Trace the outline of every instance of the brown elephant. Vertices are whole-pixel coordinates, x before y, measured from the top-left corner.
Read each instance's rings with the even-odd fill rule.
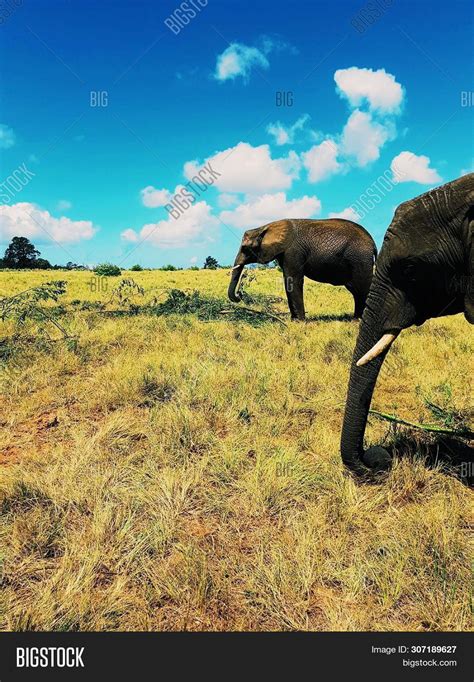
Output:
[[[361,317],[372,279],[374,261],[377,254],[375,243],[369,233],[361,226],[348,220],[340,219],[312,220],[308,219],[284,219],[245,232],[234,265],[228,292],[229,299],[238,303],[241,299],[238,290],[245,265],[253,263],[267,263],[276,260],[282,269],[286,294],[292,319],[305,320],[305,311],[303,297],[303,285],[305,276],[315,281],[345,286],[353,296],[355,305],[354,314],[355,319]]]
[[[377,262],[374,276],[360,326],[352,363],[341,438],[341,452],[344,463],[356,472],[388,468],[391,460],[389,453],[383,447],[375,446],[364,451],[363,441],[370,404],[379,372],[388,350],[401,331],[413,325],[421,325],[428,319],[462,312],[469,323],[474,324],[474,172],[399,205],[387,231]]]

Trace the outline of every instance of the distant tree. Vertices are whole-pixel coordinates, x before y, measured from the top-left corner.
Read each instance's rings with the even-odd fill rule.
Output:
[[[131,271],[143,271],[143,267],[137,263],[130,268]]]
[[[159,270],[164,271],[177,271],[178,269],[177,267],[171,264],[167,264],[159,268]]]
[[[77,264],[73,262],[69,261],[64,265],[58,265],[52,266],[54,270],[55,269],[77,270],[80,271],[90,270],[91,269],[87,266],[81,264]]]
[[[198,266],[194,265],[189,268],[190,271],[199,271],[200,268]]]
[[[210,269],[214,270],[218,268],[219,266],[217,259],[211,256],[208,256],[205,261],[203,265],[204,269]]]
[[[95,273],[100,276],[117,276],[121,275],[121,269],[117,266],[113,264],[109,263],[104,263],[97,265],[94,269]]]
[[[4,267],[17,269],[24,268],[34,268],[36,260],[40,253],[28,239],[24,237],[20,237],[14,236],[11,241],[5,252],[3,261],[4,263]]]
[[[34,266],[31,266],[37,269],[50,269],[52,268],[51,264],[48,260],[41,258],[37,258],[34,262]]]

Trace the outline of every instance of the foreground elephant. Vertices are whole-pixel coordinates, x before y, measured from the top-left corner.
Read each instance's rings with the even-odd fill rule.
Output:
[[[283,271],[285,288],[292,319],[305,320],[305,313],[303,295],[304,276],[316,281],[337,285],[343,285],[353,294],[355,305],[354,317],[361,317],[372,278],[374,259],[377,253],[375,244],[369,233],[361,226],[348,220],[338,219],[317,220],[299,219],[287,219],[268,224],[262,227],[246,231],[236,258],[227,295],[233,302],[241,301],[238,290],[245,265],[252,263],[268,263],[276,259]]]
[[[381,447],[372,447],[364,452],[363,441],[371,399],[379,371],[388,350],[400,331],[414,324],[421,325],[428,319],[463,312],[467,321],[474,324],[474,174],[472,173],[422,195],[399,206],[385,236],[360,326],[351,369],[341,440],[341,452],[344,463],[357,472],[367,471],[364,465],[374,469],[388,468],[390,461],[389,453]]]

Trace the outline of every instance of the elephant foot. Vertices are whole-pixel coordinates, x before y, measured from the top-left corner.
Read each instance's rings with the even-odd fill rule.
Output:
[[[391,468],[392,458],[388,451],[380,446],[372,446],[365,451],[361,459],[368,468],[375,472],[385,471]]]

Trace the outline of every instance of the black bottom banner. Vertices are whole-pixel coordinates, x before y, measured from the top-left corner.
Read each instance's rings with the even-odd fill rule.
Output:
[[[251,677],[273,675],[294,680],[373,680],[454,681],[461,680],[469,682],[473,679],[472,664],[473,641],[471,633],[396,633],[0,633],[0,682],[56,680],[150,680],[194,676],[221,679],[227,675]]]

